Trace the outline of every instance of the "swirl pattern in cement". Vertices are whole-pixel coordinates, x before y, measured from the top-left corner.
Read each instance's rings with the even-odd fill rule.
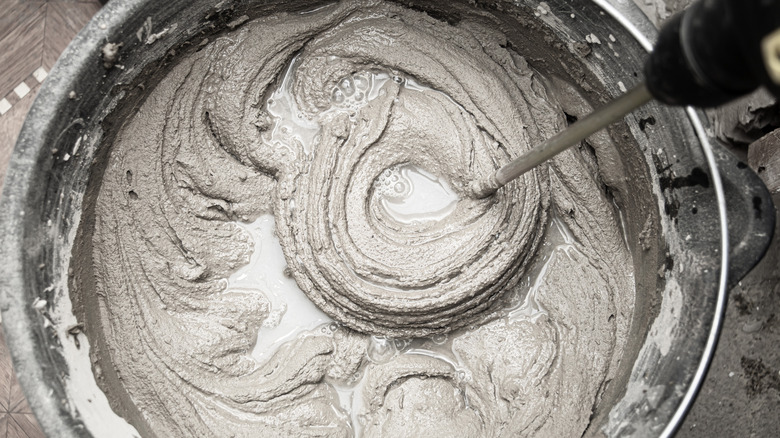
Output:
[[[137,414],[159,436],[348,436],[358,432],[371,436],[580,436],[606,384],[616,373],[630,320],[633,292],[630,261],[613,207],[602,193],[595,173],[576,152],[568,152],[483,201],[464,196],[469,184],[563,127],[566,121],[547,82],[510,48],[486,16],[451,24],[390,3],[346,1],[303,14],[281,13],[253,20],[184,56],[154,88],[137,111],[123,123],[110,152],[88,223],[91,253],[76,258],[94,271],[79,286],[92,291],[100,341],[93,355],[112,364],[101,372],[120,381],[125,395],[108,395],[118,411]],[[248,356],[271,309],[265,294],[225,288],[225,278],[250,259],[253,243],[237,223],[272,212],[290,273],[312,302],[341,323],[289,341],[264,363]],[[455,200],[434,219],[399,220],[387,207],[394,195],[384,182],[411,169],[439,179]],[[550,244],[553,222],[567,229],[564,244]],[[393,338],[419,338],[393,343],[364,333]]]

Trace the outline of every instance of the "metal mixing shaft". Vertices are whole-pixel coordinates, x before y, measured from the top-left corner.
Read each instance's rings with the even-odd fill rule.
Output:
[[[522,156],[503,166],[487,178],[473,182],[471,187],[474,194],[477,198],[484,198],[496,192],[496,190],[529,171],[538,165],[586,138],[610,124],[620,119],[628,113],[651,100],[652,97],[646,86],[642,83],[595,112],[576,122],[566,129],[532,149]]]

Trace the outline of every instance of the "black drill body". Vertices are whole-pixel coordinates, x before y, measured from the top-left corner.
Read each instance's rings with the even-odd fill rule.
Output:
[[[645,65],[645,79],[649,90],[655,99],[670,105],[689,105],[697,107],[710,107],[720,105],[752,91],[763,84],[776,96],[780,96],[780,85],[770,78],[762,55],[761,42],[768,35],[780,29],[780,0],[700,0],[692,5],[685,11],[671,18],[662,28],[657,42]]]

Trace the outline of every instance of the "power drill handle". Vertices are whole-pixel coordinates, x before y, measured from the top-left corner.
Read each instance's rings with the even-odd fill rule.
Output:
[[[774,94],[780,98],[780,71],[773,72],[772,68],[779,69],[780,57],[780,0],[700,0],[681,13],[670,19],[661,29],[657,43],[646,61],[644,70],[647,86],[654,98],[669,105],[689,105],[699,107],[710,107],[720,105],[750,92],[763,84]]]

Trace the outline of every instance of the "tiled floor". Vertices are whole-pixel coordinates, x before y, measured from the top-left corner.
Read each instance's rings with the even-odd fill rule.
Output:
[[[0,329],[0,437],[44,437],[27,402],[14,374],[2,331]]]
[[[61,53],[78,32],[101,6],[97,0],[73,1],[44,1],[0,0],[0,189],[5,175],[7,164],[23,121],[43,81]],[[0,329],[0,438],[33,438],[44,437],[16,379],[3,334]]]
[[[2,7],[0,22],[0,65],[4,67],[0,73],[0,97],[6,96],[41,66],[48,72],[60,54],[76,34],[101,6],[97,0],[72,1],[10,0],[0,0]]]

